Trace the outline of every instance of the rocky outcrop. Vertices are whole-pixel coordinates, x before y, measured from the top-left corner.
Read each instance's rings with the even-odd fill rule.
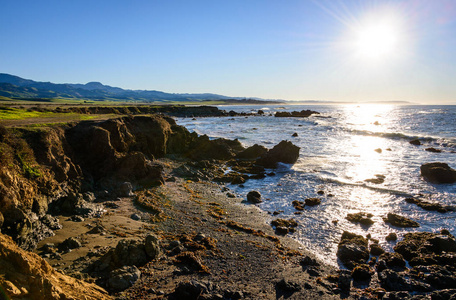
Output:
[[[299,152],[300,148],[296,146],[289,141],[282,141],[275,146],[257,160],[256,163],[265,167],[270,168],[275,168],[279,162],[290,164],[294,164],[298,160],[299,156]]]
[[[341,240],[338,245],[337,256],[340,260],[347,268],[352,269],[359,264],[365,264],[369,257],[368,242],[363,236],[344,231],[341,237]]]
[[[393,213],[389,213],[386,215],[388,216],[383,218],[384,222],[390,224],[394,226],[405,228],[410,227],[417,227],[421,226],[417,222],[402,216]]]
[[[82,294],[87,299],[112,299],[105,290],[96,285],[64,275],[58,272],[43,259],[37,255],[20,249],[13,241],[10,237],[0,234],[0,268],[2,275],[0,278],[0,286],[2,286],[7,296],[11,299],[80,299]]]
[[[197,135],[176,124],[172,118],[155,115],[147,116],[126,117],[101,121],[85,122],[32,129],[24,129],[8,130],[2,126],[0,160],[0,212],[5,218],[0,230],[11,236],[24,249],[32,249],[40,239],[53,234],[52,229],[47,224],[47,215],[50,205],[59,208],[59,213],[67,210],[67,214],[73,214],[77,209],[77,214],[84,215],[90,211],[94,212],[98,209],[89,201],[82,199],[81,193],[88,191],[107,190],[112,194],[119,192],[119,183],[130,182],[132,188],[153,186],[164,183],[161,165],[154,163],[154,159],[170,153],[185,154],[197,139]],[[243,150],[239,142],[226,141],[220,146],[218,142],[206,141],[207,148],[220,150],[228,144],[234,149],[230,157]]]
[[[222,138],[211,140],[207,135],[203,135],[194,140],[189,146],[189,151],[185,154],[190,158],[196,160],[206,160],[210,159],[223,160],[228,160],[234,158],[238,154],[245,150],[241,143],[237,140],[230,140]]]
[[[308,117],[312,115],[313,114],[318,114],[320,113],[315,111],[309,110],[303,110],[299,112],[298,111],[288,112],[277,112],[275,113],[275,117]]]
[[[456,170],[455,170],[448,166],[448,164],[439,162],[435,162],[433,163],[427,163],[422,165],[420,169],[423,178],[432,183],[442,184],[445,183],[456,183]]]

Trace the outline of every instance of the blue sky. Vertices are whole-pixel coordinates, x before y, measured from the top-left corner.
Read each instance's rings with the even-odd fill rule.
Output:
[[[264,0],[200,1],[147,0],[111,1],[16,1],[0,0],[0,71],[29,79],[59,83],[83,83],[94,81],[129,89],[145,89],[179,93],[193,93],[208,92],[241,97],[258,97],[270,99],[352,101],[395,100],[423,103],[456,103],[456,0],[354,1],[330,0],[326,1],[297,0],[277,1]],[[372,52],[394,38],[394,44],[382,53],[360,53],[366,42],[359,42],[358,33],[382,21],[391,31],[384,43],[369,30],[367,34],[375,37],[367,49]]]

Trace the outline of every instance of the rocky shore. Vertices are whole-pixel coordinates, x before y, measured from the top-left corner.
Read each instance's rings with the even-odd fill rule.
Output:
[[[456,240],[447,230],[440,233],[412,233],[397,243],[393,253],[386,252],[372,239],[346,232],[341,237],[337,256],[345,268],[339,270],[320,261],[286,234],[294,232],[295,221],[277,218],[259,210],[254,204],[262,201],[260,192],[253,191],[247,195],[237,195],[226,187],[225,183],[242,184],[247,180],[255,180],[274,175],[273,170],[279,162],[293,164],[299,157],[299,148],[286,140],[269,149],[257,144],[245,149],[238,140],[215,139],[191,133],[168,116],[153,114],[147,116],[130,114],[130,116],[98,121],[89,121],[31,128],[0,128],[0,285],[10,299],[331,299],[336,298],[373,299],[449,299],[456,296],[456,290],[452,290],[456,281]],[[420,226],[412,221],[390,213],[384,220],[395,226]],[[191,108],[184,116],[203,116],[208,109]],[[318,205],[318,197],[294,204],[297,210],[304,205]],[[350,215],[355,222],[370,222],[369,215]],[[408,200],[426,208],[424,202]]]

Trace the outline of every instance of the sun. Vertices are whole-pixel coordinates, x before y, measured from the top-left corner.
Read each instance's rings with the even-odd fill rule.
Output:
[[[374,59],[387,57],[397,51],[398,41],[398,29],[394,27],[394,23],[389,23],[384,21],[384,22],[369,24],[364,26],[360,26],[356,33],[354,45],[358,55],[362,57]]]

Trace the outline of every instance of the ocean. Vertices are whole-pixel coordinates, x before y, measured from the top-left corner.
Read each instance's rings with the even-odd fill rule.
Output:
[[[390,251],[396,242],[386,242],[385,237],[392,232],[398,233],[399,241],[406,232],[421,231],[436,232],[444,228],[456,235],[456,211],[444,213],[428,211],[405,201],[409,196],[456,207],[456,184],[431,184],[420,177],[420,165],[429,162],[444,162],[456,170],[456,106],[405,106],[381,104],[361,104],[355,105],[282,105],[248,106],[219,106],[225,111],[248,112],[265,111],[266,116],[233,117],[179,118],[176,122],[189,130],[215,138],[221,137],[239,140],[246,147],[258,144],[271,148],[282,140],[288,140],[300,147],[300,157],[295,165],[280,165],[275,176],[248,180],[242,188],[237,185],[228,186],[243,199],[250,190],[257,190],[262,194],[263,202],[258,207],[268,212],[281,211],[278,216],[271,216],[268,222],[275,218],[294,218],[299,224],[297,231],[290,235],[330,264],[338,265],[336,254],[337,245],[344,230],[378,239],[381,246]],[[390,211],[417,221],[421,226],[417,228],[398,228],[384,223],[383,219]],[[346,218],[347,214],[359,212],[371,213],[374,224],[369,227],[349,222]],[[308,118],[278,118],[271,116],[278,111],[300,111],[305,109],[321,112]],[[301,215],[295,214],[296,210],[292,205],[293,200],[303,201],[311,197],[318,197],[322,200],[320,205],[305,208]],[[364,180],[379,178],[384,176],[384,183],[373,183]],[[408,142],[418,138],[423,145],[415,146]],[[440,153],[425,151],[430,147],[441,150]]]

